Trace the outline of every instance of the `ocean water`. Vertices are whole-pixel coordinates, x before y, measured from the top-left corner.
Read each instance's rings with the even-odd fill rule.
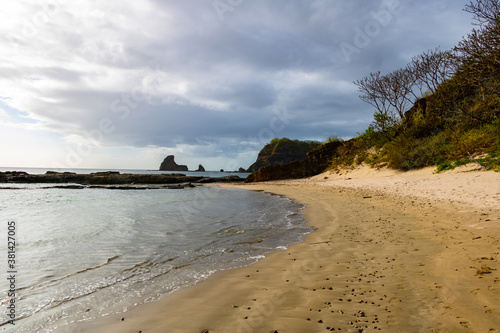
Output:
[[[4,258],[0,300],[2,308],[0,332],[47,332],[77,321],[88,320],[112,313],[122,312],[135,305],[156,300],[178,289],[195,284],[217,271],[248,265],[264,257],[266,253],[285,249],[292,244],[299,242],[312,231],[301,214],[302,206],[284,197],[252,191],[214,187],[201,187],[179,190],[148,190],[134,191],[99,189],[43,189],[35,184],[17,184],[18,189],[0,190],[0,236],[4,240],[0,247],[0,258]],[[15,221],[16,319],[15,326],[8,323],[9,288],[7,260],[8,221]]]

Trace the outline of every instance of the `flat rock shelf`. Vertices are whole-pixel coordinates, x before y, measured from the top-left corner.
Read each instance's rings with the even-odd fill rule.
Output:
[[[174,173],[170,174],[132,174],[126,173],[122,174],[115,171],[99,172],[88,174],[80,174],[69,172],[61,172],[49,171],[44,174],[31,174],[21,171],[8,171],[6,172],[0,172],[0,183],[22,183],[65,184],[73,184],[65,186],[80,186],[82,189],[88,185],[121,185],[123,186],[106,187],[112,189],[131,189],[162,188],[172,188],[172,186],[168,187],[154,186],[145,187],[144,185],[160,185],[175,184],[174,188],[182,188],[190,186],[194,183],[234,182],[242,182],[243,179],[235,175],[216,178],[197,176],[187,176],[183,174]]]

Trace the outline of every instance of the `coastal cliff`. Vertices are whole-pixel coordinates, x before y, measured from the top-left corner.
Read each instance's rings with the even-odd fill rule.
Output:
[[[337,156],[337,149],[345,143],[341,141],[334,141],[332,142],[326,143],[307,153],[305,160],[291,162],[291,163],[267,166],[262,168],[248,176],[245,180],[245,182],[257,182],[273,180],[294,179],[308,177],[322,173],[330,164],[332,159]]]
[[[307,153],[318,147],[321,143],[314,141],[307,141],[291,140],[287,138],[278,139],[274,139],[259,152],[256,162],[248,168],[248,172],[252,173],[257,171],[261,168],[276,165],[286,164],[292,162],[306,160],[307,158]]]

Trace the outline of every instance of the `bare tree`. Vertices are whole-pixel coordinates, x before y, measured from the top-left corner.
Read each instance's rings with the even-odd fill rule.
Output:
[[[452,77],[455,73],[456,69],[455,65],[456,61],[453,55],[452,51],[441,51],[438,47],[433,50],[429,50],[417,56],[413,57],[410,66],[411,70],[413,70],[416,80],[422,94],[427,90],[431,93],[435,93],[441,84]]]
[[[500,64],[500,0],[476,0],[476,2],[472,2],[466,6],[465,11],[473,14],[475,19],[479,22],[480,27],[474,30],[457,45],[456,50],[462,54],[464,65],[471,67],[482,67],[482,72],[493,70],[497,71]]]
[[[361,92],[360,99],[376,108],[374,128],[384,131],[390,127],[396,125],[401,124],[404,114],[415,101],[417,97],[415,93],[416,78],[410,67],[399,69],[386,75],[381,75],[381,72],[372,73],[368,76],[360,80],[355,81],[354,84],[358,87],[358,91]]]
[[[383,77],[380,71],[374,73],[370,73],[367,77],[354,81],[354,84],[358,87],[358,91],[361,92],[360,99],[365,102],[373,106],[377,110],[374,115],[374,120],[373,125],[375,129],[384,132],[388,130],[392,126],[396,125],[396,116],[391,109],[391,106],[387,97],[387,89],[383,82]]]
[[[360,99],[376,108],[378,112],[387,113],[389,110],[389,105],[385,95],[385,90],[381,83],[381,72],[379,71],[374,73],[370,73],[367,77],[354,81],[354,83],[358,88],[358,90],[361,94]]]
[[[384,85],[386,88],[387,98],[389,103],[398,115],[399,121],[401,121],[404,117],[405,112],[411,107],[418,98],[416,94],[415,89],[417,83],[417,79],[411,66],[407,66],[406,68],[402,68],[386,75],[382,78]]]
[[[383,75],[379,72],[373,73],[362,79],[354,82],[361,94],[360,99],[376,108],[373,125],[376,129],[384,131],[397,125],[406,126],[404,121],[405,113],[418,99],[416,92],[420,90],[427,89],[432,93],[446,94],[442,100],[448,100],[443,112],[450,114],[458,114],[478,120],[481,120],[468,110],[466,100],[475,97],[479,93],[485,101],[488,94],[498,93],[500,78],[500,0],[476,0],[469,3],[464,10],[473,14],[478,26],[457,45],[452,51],[440,51],[438,47],[413,58],[410,64],[387,75]],[[443,83],[455,77],[452,85],[443,89],[438,89]]]
[[[479,29],[473,29],[472,33],[468,34],[468,36],[463,38],[456,47],[455,49],[460,54],[462,65],[468,67],[464,69],[470,69],[471,66],[475,66],[484,65],[485,67],[492,66],[491,70],[500,65],[500,22],[496,25],[492,25]]]
[[[466,5],[464,10],[474,15],[474,19],[476,20],[478,25],[493,24],[498,24],[500,17],[500,0],[476,0],[475,2],[471,1],[468,5]]]
[[[497,90],[496,82],[500,79],[500,20],[495,24],[490,24],[484,25],[478,29],[473,29],[473,31],[465,37],[460,42],[455,48],[457,55],[457,59],[459,63],[458,72],[467,84],[477,88],[484,99],[490,92]]]

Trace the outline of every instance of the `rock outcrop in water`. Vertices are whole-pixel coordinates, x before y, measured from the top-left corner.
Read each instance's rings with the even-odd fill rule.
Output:
[[[162,171],[188,171],[188,167],[185,165],[178,165],[174,160],[174,155],[168,155],[161,164],[159,170]]]
[[[205,168],[200,164],[197,170],[195,171],[200,172],[205,172]]]

